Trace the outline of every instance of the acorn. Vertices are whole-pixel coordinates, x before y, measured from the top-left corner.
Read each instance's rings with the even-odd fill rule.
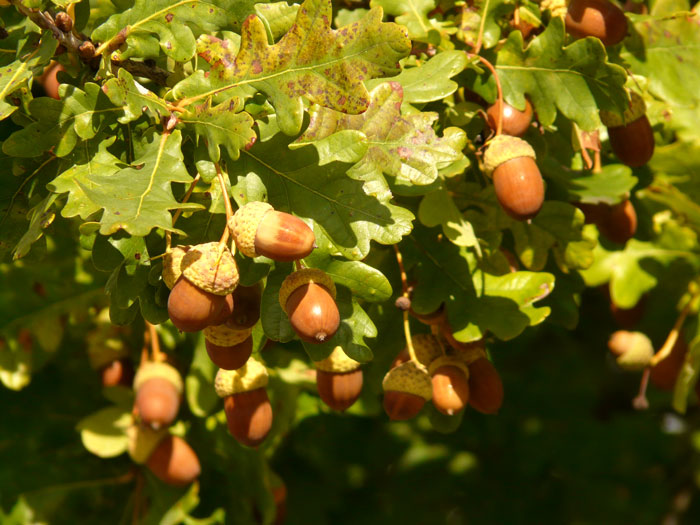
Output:
[[[533,218],[541,209],[544,199],[544,183],[539,170],[535,162],[535,152],[527,142],[517,137],[506,135],[498,135],[491,142],[484,155],[484,167],[487,175],[492,178],[496,195],[501,206],[508,215],[517,220],[523,221]]]
[[[597,224],[601,233],[607,238],[615,243],[624,244],[635,235],[637,224],[637,215],[634,206],[630,200],[625,200],[615,205],[607,207],[607,212],[606,219]]]
[[[226,245],[216,242],[212,242],[191,247],[183,256],[180,266],[182,272],[171,292],[168,301],[168,312],[171,320],[178,329],[185,332],[199,331],[221,319],[221,310],[228,305],[226,296],[232,293],[238,284],[239,278],[237,266],[230,251]]]
[[[301,259],[309,255],[314,248],[315,242],[315,237],[312,230],[300,219],[290,214],[277,211],[269,203],[259,201],[249,203],[239,208],[230,220],[228,224],[238,249],[245,255],[249,257],[265,256],[276,261],[287,262]]]
[[[336,290],[333,280],[327,274],[321,270],[310,268],[305,268],[289,275],[282,283],[279,294],[279,301],[283,309],[287,314],[294,330],[303,341],[317,344],[328,340],[334,335],[339,327],[340,321],[339,311],[335,302]]]
[[[566,32],[576,38],[582,38],[590,36],[599,38],[606,47],[618,44],[627,36],[627,20],[622,10],[607,0],[570,0],[565,18]]]
[[[622,330],[618,330],[612,334],[608,341],[608,347],[612,354],[616,356],[616,360],[619,366],[625,370],[632,371],[638,371],[648,367],[654,354],[653,345],[649,338],[641,332],[633,332]]]
[[[363,374],[360,363],[348,357],[340,346],[336,346],[328,358],[313,363],[317,371],[316,375],[317,389],[321,398],[331,409],[342,412],[349,408],[359,398],[363,383]]]
[[[426,401],[430,400],[432,396],[432,383],[427,368],[423,365],[413,361],[409,361],[387,371],[382,384],[384,392],[383,406],[390,419],[396,421],[409,419],[415,417],[423,407]]]
[[[653,156],[655,145],[652,129],[646,113],[646,105],[642,97],[634,91],[630,91],[630,104],[621,117],[614,113],[604,110],[600,110],[600,118],[602,122],[608,129],[609,140],[612,149],[621,162],[630,167],[639,167],[647,163]]]
[[[502,381],[498,372],[490,361],[486,357],[482,357],[469,364],[469,388],[470,394],[469,403],[476,410],[485,414],[496,414],[502,405],[504,394]]]
[[[59,11],[55,16],[55,23],[56,27],[65,33],[72,31],[73,25],[73,19],[67,13],[63,11]]]
[[[44,88],[46,95],[57,100],[61,99],[60,98],[58,89],[60,84],[57,78],[58,73],[65,70],[62,64],[52,61],[45,69],[41,76],[38,79],[39,84]]]
[[[441,356],[431,363],[429,369],[432,385],[432,401],[435,408],[445,415],[453,415],[463,410],[469,401],[469,386],[468,382],[469,374],[468,366],[456,356]]]
[[[141,364],[134,379],[134,391],[136,392],[135,409],[142,421],[155,428],[170,426],[175,419],[179,410],[180,400],[183,390],[183,382],[180,373],[172,366],[163,362],[147,362]]]
[[[135,372],[131,358],[123,358],[112,361],[101,369],[100,373],[103,386],[105,387],[124,386],[129,386],[132,384]]]
[[[390,368],[394,368],[410,360],[410,355],[406,347],[399,352],[391,363]]]
[[[229,328],[228,324],[224,324],[206,327],[204,331],[206,349],[209,356],[213,363],[225,370],[234,370],[244,366],[251,354],[253,348],[252,327],[242,330]]]
[[[265,387],[268,381],[268,375],[265,365],[251,357],[246,364],[237,370],[228,371],[221,369],[217,373],[215,381],[215,389],[218,396],[224,399],[224,405],[229,431],[238,442],[246,446],[255,447],[262,443],[269,432],[272,424],[272,409]]]
[[[686,359],[687,345],[682,336],[679,336],[670,353],[667,357],[651,367],[650,380],[657,388],[664,390],[672,390],[675,386],[676,381]]]
[[[223,324],[228,321],[233,313],[235,303],[234,302],[234,294],[229,294],[224,296],[224,300],[217,315],[212,319],[210,325],[218,325]]]
[[[201,472],[200,462],[194,450],[179,436],[169,435],[160,442],[147,460],[146,464],[156,477],[168,484],[175,486],[188,485],[198,478]]]
[[[169,433],[167,428],[154,429],[145,425],[132,424],[126,429],[127,439],[127,450],[132,460],[138,464],[145,464],[146,462],[157,446]]]
[[[131,362],[129,349],[120,336],[120,329],[110,323],[108,309],[104,309],[98,316],[98,323],[95,329],[87,333],[86,337],[88,357],[92,368],[99,371],[104,388],[118,385],[131,387],[134,375],[134,370]]]
[[[522,111],[504,102],[502,114],[502,133],[506,135],[521,137],[526,133],[531,123],[533,114],[533,110],[529,100],[525,99],[525,107]],[[496,131],[501,105],[498,100],[488,108],[486,112],[487,116],[487,123],[491,130]]]
[[[244,329],[251,328],[256,324],[260,317],[261,299],[261,287],[258,283],[252,286],[238,286],[233,293],[233,301],[235,306],[232,313],[226,321],[227,326],[231,328]]]

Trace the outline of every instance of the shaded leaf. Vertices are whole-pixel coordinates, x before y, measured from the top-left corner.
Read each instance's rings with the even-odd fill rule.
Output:
[[[96,455],[104,458],[113,457],[126,452],[128,443],[126,429],[132,422],[132,417],[128,410],[121,407],[109,407],[100,410],[82,419],[75,428],[80,432],[83,444],[87,450]]]

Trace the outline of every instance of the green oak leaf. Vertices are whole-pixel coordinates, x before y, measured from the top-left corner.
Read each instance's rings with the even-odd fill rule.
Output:
[[[407,210],[390,203],[391,194],[386,192],[376,195],[371,190],[376,186],[384,187],[376,177],[363,181],[354,180],[345,175],[349,165],[337,162],[319,166],[317,156],[312,148],[304,148],[293,151],[288,151],[289,138],[279,134],[274,138],[264,143],[257,143],[249,151],[243,151],[240,159],[228,168],[232,180],[232,195],[240,206],[251,200],[267,200],[278,210],[293,213],[303,218],[312,220],[317,239],[324,237],[329,241],[318,244],[320,250],[333,254],[339,253],[350,259],[357,260],[364,258],[369,252],[371,240],[383,244],[391,244],[397,242],[411,230],[412,213]]]
[[[55,217],[55,211],[52,209],[58,196],[55,194],[49,194],[42,201],[29,211],[28,216],[30,222],[27,230],[15,247],[13,255],[13,260],[21,258],[28,254],[33,243],[37,241],[43,236],[43,232],[53,221]]]
[[[210,160],[216,162],[220,160],[220,146],[225,147],[231,160],[237,160],[242,148],[249,149],[258,137],[253,129],[254,120],[247,112],[242,111],[243,103],[241,99],[235,97],[227,101],[212,107],[212,100],[208,99],[201,104],[190,106],[190,111],[180,116],[179,121],[184,124],[192,127],[198,139],[203,139],[206,143]]]
[[[431,126],[438,118],[437,113],[421,112],[402,116],[400,110],[403,98],[403,90],[400,84],[393,82],[379,84],[370,94],[371,101],[367,111],[359,115],[349,115],[316,105],[310,110],[311,117],[309,125],[305,132],[293,143],[292,147],[306,146],[345,130],[356,130],[362,132],[367,151],[362,159],[348,174],[361,179],[372,175],[377,176],[382,172],[396,179],[397,184],[412,185],[427,185],[436,180],[439,170],[463,158],[461,150],[466,145],[466,135],[459,128],[447,128],[442,138],[438,137]]]
[[[226,42],[212,36],[200,37],[198,52],[212,67],[206,75],[200,70],[175,86],[174,93],[177,98],[188,97],[192,101],[224,92],[224,96],[251,96],[257,89],[267,94],[277,113],[277,120],[281,130],[288,135],[297,134],[301,128],[304,111],[303,98],[323,106],[353,114],[361,113],[368,107],[370,100],[363,81],[374,77],[395,75],[401,71],[398,60],[410,52],[410,43],[401,27],[394,23],[381,23],[382,9],[373,9],[360,21],[336,30],[331,29],[332,8],[330,0],[306,0],[299,9],[294,25],[276,44],[268,44],[265,26],[258,16],[250,16],[243,24],[240,49],[235,55]]]
[[[262,3],[258,3],[254,5],[254,12],[264,23],[273,42],[285,34],[292,26],[296,18],[299,8],[298,4],[289,5],[285,0],[280,2]]]
[[[8,155],[20,157],[31,157],[38,156],[47,150],[52,149],[54,154],[60,157],[69,155],[79,141],[93,138],[115,120],[120,109],[113,106],[97,84],[93,83],[86,83],[83,91],[71,85],[63,84],[59,87],[60,100],[44,97],[33,99],[29,105],[29,111],[36,121],[9,136],[3,144],[3,151]]]
[[[194,355],[187,375],[185,379],[185,389],[188,405],[193,414],[198,417],[206,417],[215,409],[219,402],[219,399],[214,388],[214,380],[218,369],[210,359],[206,350],[203,334],[199,333],[194,350]]]
[[[102,86],[102,90],[114,105],[122,108],[124,115],[118,118],[118,122],[125,123],[133,121],[141,117],[143,113],[147,113],[151,118],[159,121],[162,117],[170,115],[170,111],[165,101],[136,81],[130,73],[121,67],[117,77],[110,79]]]
[[[435,312],[443,302],[446,306],[449,322],[456,339],[465,342],[477,340],[484,337],[488,331],[500,339],[507,340],[516,337],[527,327],[541,323],[551,311],[548,307],[535,307],[534,303],[546,297],[554,289],[554,275],[543,272],[515,272],[502,275],[491,275],[479,269],[475,255],[465,247],[459,247],[449,242],[438,240],[434,230],[417,228],[410,237],[412,241],[403,252],[407,263],[413,267],[414,277],[417,282],[412,299],[412,307],[419,313]]]
[[[501,27],[498,22],[507,14],[513,10],[510,0],[475,0],[468,9],[463,9],[460,15],[459,22],[459,30],[458,35],[463,41],[471,46],[475,46],[481,32],[482,37],[481,41],[484,48],[489,49],[495,46],[501,38]]]
[[[679,372],[674,388],[672,404],[674,409],[680,413],[685,413],[687,408],[688,399],[692,392],[694,387],[700,376],[700,336],[696,336],[689,344],[684,363]]]
[[[128,410],[121,407],[114,406],[102,409],[82,419],[75,428],[80,432],[83,444],[88,451],[102,458],[114,457],[126,452],[128,444],[126,432],[127,427],[132,424],[132,417]]]
[[[181,0],[177,2],[170,0],[136,0],[130,8],[112,15],[108,20],[94,30],[91,37],[94,41],[107,42],[115,38],[121,31],[126,38],[127,50],[121,53],[122,60],[134,54],[140,58],[157,58],[159,49],[175,61],[184,62],[192,58],[196,50],[196,35],[204,33],[212,33],[240,22],[239,17],[248,15],[253,3],[245,2],[226,2],[222,0]],[[144,50],[151,50],[144,54]]]
[[[440,44],[440,33],[445,32],[450,32],[453,25],[450,21],[443,22],[429,18],[429,14],[436,6],[435,0],[371,0],[370,7],[382,7],[386,13],[395,17],[394,20],[399,24],[406,26],[411,39],[436,44]]]
[[[397,76],[392,78],[393,82],[399,83],[403,89],[403,103],[424,103],[441,100],[455,92],[459,86],[452,78],[464,70],[468,63],[467,55],[463,51],[453,50],[448,50],[438,54],[418,67],[406,68]],[[382,79],[373,79],[366,82],[367,89],[372,90],[381,83]]]
[[[480,255],[480,246],[473,227],[470,222],[466,220],[449,193],[445,188],[440,188],[423,197],[418,209],[418,218],[425,226],[430,227],[441,225],[444,234],[450,241],[459,246],[473,246]]]
[[[541,123],[546,126],[553,124],[558,110],[585,130],[590,131],[600,126],[598,110],[603,109],[621,113],[627,105],[627,95],[623,88],[626,80],[626,73],[622,67],[608,62],[605,48],[599,40],[594,38],[584,38],[565,46],[564,23],[562,17],[554,17],[546,29],[525,47],[520,31],[512,31],[498,54],[496,66],[506,102],[518,108],[525,107],[525,95],[531,100]],[[493,90],[486,97],[492,101],[496,98]]]
[[[171,135],[154,135],[151,143],[146,145],[142,155],[130,165],[120,166],[118,170],[112,171],[116,166],[111,162],[109,172],[94,172],[86,168],[72,170],[67,177],[58,177],[59,184],[53,186],[57,192],[70,191],[73,197],[72,210],[81,209],[81,214],[103,209],[100,231],[101,235],[109,235],[121,229],[135,236],[146,236],[154,227],[180,233],[173,225],[170,210],[179,209],[191,210],[201,208],[199,204],[179,203],[173,196],[171,183],[186,183],[192,180],[183,163],[180,132],[176,130]],[[101,159],[110,164],[109,154],[105,152]]]
[[[621,164],[607,164],[597,173],[586,171],[577,171],[566,168],[547,155],[543,160],[539,160],[538,164],[542,172],[551,182],[564,189],[567,199],[571,201],[595,204],[602,203],[612,205],[620,202],[627,197],[638,181],[630,168]]]

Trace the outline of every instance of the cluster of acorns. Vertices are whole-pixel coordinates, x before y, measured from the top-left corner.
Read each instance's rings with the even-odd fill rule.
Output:
[[[166,254],[163,271],[164,282],[172,289],[168,302],[169,317],[177,328],[186,333],[203,330],[209,357],[220,369],[216,376],[215,387],[217,394],[224,399],[224,406],[230,433],[242,444],[255,447],[265,439],[272,425],[272,410],[266,389],[268,374],[264,364],[251,357],[253,345],[252,330],[260,315],[261,290],[259,286],[239,287],[239,272],[233,255],[225,242],[211,242],[195,246],[177,246]],[[312,230],[301,220],[289,214],[275,210],[266,202],[251,202],[239,208],[229,221],[228,228],[240,253],[249,257],[265,256],[276,261],[284,262],[297,261],[307,256],[315,247],[315,237]],[[289,275],[280,287],[279,301],[297,335],[305,342],[317,344],[329,340],[336,332],[340,323],[340,315],[335,301],[336,291],[333,281],[324,271],[312,268],[301,268]],[[319,370],[318,380],[320,396],[331,406],[347,408],[342,386],[345,372],[341,373],[337,385]],[[326,368],[332,373],[338,357],[332,356],[317,365]],[[350,404],[358,397],[361,384],[361,374],[359,387]],[[345,363],[341,367],[344,371],[349,364]]]

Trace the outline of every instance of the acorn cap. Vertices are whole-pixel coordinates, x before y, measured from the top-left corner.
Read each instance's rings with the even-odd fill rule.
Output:
[[[238,209],[233,216],[229,219],[228,226],[239,250],[246,256],[253,258],[259,255],[255,249],[255,240],[258,227],[265,214],[274,209],[269,203],[259,201],[250,202]]]
[[[410,393],[422,397],[427,401],[432,398],[432,384],[430,376],[426,367],[413,361],[408,361],[388,371],[383,380],[382,387],[385,392],[394,391]]]
[[[552,16],[555,17],[559,16],[564,17],[567,12],[567,0],[541,0],[540,7],[542,11],[546,10],[550,11]]]
[[[147,362],[140,365],[134,378],[133,388],[136,391],[148,380],[155,377],[164,379],[170,382],[176,389],[178,394],[182,394],[183,388],[183,381],[181,376],[177,369],[170,365],[164,362]]]
[[[181,268],[182,259],[190,248],[190,246],[178,245],[165,253],[163,260],[162,278],[168,288],[172,289],[182,273]]]
[[[649,366],[654,353],[653,345],[650,339],[642,332],[625,332],[625,346],[624,350],[616,359],[617,364],[625,370],[632,371],[639,371]],[[611,343],[613,342],[611,337]]]
[[[128,445],[127,449],[130,456],[135,463],[142,464],[146,462],[159,443],[169,434],[167,427],[156,430],[148,426],[139,425],[133,424],[127,428],[126,432],[128,440]]]
[[[268,373],[266,367],[259,361],[251,357],[242,368],[235,370],[227,370],[219,369],[215,379],[215,390],[218,396],[224,398],[242,392],[250,391],[265,387],[268,382]]]
[[[362,365],[346,355],[341,346],[336,346],[329,356],[322,360],[314,362],[315,368],[326,372],[337,373],[347,373],[356,370]]]
[[[447,356],[443,355],[432,361],[428,369],[430,375],[432,376],[438,368],[445,366],[452,366],[462,370],[468,380],[469,376],[469,371],[467,365],[460,359],[455,356]]]
[[[436,359],[442,355],[442,349],[436,337],[431,334],[417,334],[411,337],[411,341],[413,344],[413,349],[416,353],[416,359],[423,365],[427,367]]]
[[[641,95],[634,91],[629,91],[631,101],[628,107],[625,111],[622,116],[612,112],[604,110],[600,110],[599,114],[602,123],[608,128],[625,126],[633,122],[646,114],[646,105]]]
[[[219,325],[209,326],[204,329],[204,335],[207,340],[216,345],[224,347],[231,347],[243,342],[252,334],[253,327],[245,329],[235,329],[229,328],[225,323]]]
[[[487,176],[491,177],[495,169],[502,164],[514,159],[524,157],[536,158],[534,150],[526,141],[517,137],[506,135],[497,135],[490,143],[484,154],[483,160],[485,171]]]
[[[238,269],[232,254],[225,244],[217,242],[210,242],[191,247],[184,256],[181,262],[182,273],[188,281],[204,291],[217,295],[225,296],[232,292],[238,284],[239,280]]]
[[[294,272],[286,277],[280,288],[279,295],[279,301],[286,314],[286,303],[292,293],[298,288],[306,284],[313,283],[321,285],[330,293],[331,297],[335,300],[336,296],[336,288],[334,283],[330,276],[321,270],[313,268],[305,268]]]

